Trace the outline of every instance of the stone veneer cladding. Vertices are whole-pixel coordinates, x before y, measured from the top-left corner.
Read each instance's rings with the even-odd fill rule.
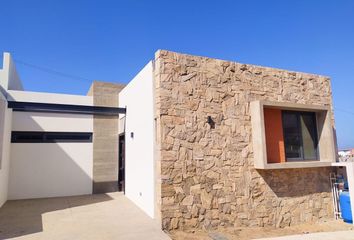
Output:
[[[118,191],[118,132],[118,116],[96,116],[95,114],[93,121],[93,193],[101,193]],[[126,85],[111,83],[94,81],[89,91],[88,95],[93,96],[94,106],[118,107],[118,94]]]
[[[210,228],[221,226],[251,227],[256,226],[273,226],[280,227],[332,218],[333,214],[331,192],[329,181],[330,168],[287,169],[279,170],[258,170],[254,169],[251,129],[250,102],[254,100],[263,100],[332,106],[330,79],[322,76],[262,67],[182,54],[161,50],[155,54],[155,90],[157,135],[156,150],[157,170],[156,207],[163,229]],[[212,129],[207,122],[207,116],[211,116],[216,125]]]

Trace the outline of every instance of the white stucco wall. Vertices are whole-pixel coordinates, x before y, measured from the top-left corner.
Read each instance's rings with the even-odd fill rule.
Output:
[[[92,115],[59,114],[49,113],[14,112],[11,110],[6,109],[3,151],[0,150],[2,157],[2,165],[0,169],[0,206],[8,199],[19,199],[91,194],[92,188],[93,147],[92,143],[10,143],[11,139],[11,131],[46,131],[79,132],[93,132],[93,119]],[[0,78],[1,92],[6,94],[6,98],[10,101],[67,104],[82,105],[93,105],[93,100],[92,96],[83,96],[21,91],[23,88],[14,63],[9,53],[4,53],[3,60],[3,67],[0,71]],[[0,139],[3,135],[0,130]],[[2,121],[0,117],[0,125]]]
[[[24,199],[50,197],[92,194],[92,143],[11,143],[11,159],[9,189],[9,199]]]
[[[9,176],[10,160],[9,162],[10,156],[10,144],[11,128],[11,124],[12,110],[7,108],[7,104],[4,98],[0,92],[0,139],[0,145],[1,143],[0,152],[0,207],[5,203],[8,197],[8,186]]]
[[[3,52],[3,68],[1,73],[2,77],[0,77],[0,83],[3,88],[7,90],[9,89],[14,90],[23,90],[23,88],[22,83],[16,70],[16,67],[10,54],[10,53],[5,52],[4,54]]]
[[[5,76],[4,72],[1,68],[0,70],[0,87],[3,88],[4,88],[6,79]]]
[[[0,70],[0,87],[4,89],[7,89],[7,77],[6,73],[7,73],[4,69],[5,65],[4,67],[5,55],[3,55],[3,63]]]
[[[126,137],[125,182],[125,192],[126,196],[147,213],[150,217],[154,218],[154,202],[155,198],[154,193],[154,120],[153,93],[153,66],[151,61],[119,94],[119,103],[120,107],[127,107],[125,126]],[[130,137],[132,132],[135,137]]]
[[[51,113],[29,112],[13,112],[12,127],[12,131],[41,131],[74,132],[93,132],[93,119],[92,115],[74,114]]]
[[[9,199],[23,199],[75,195],[92,194],[93,148],[93,143],[11,143],[11,159],[9,183]],[[13,112],[12,127],[12,131],[48,131],[71,132],[93,132],[93,117],[89,115],[48,113],[18,112]]]
[[[50,93],[38,92],[22,91],[10,90],[6,92],[8,94],[7,98],[9,101],[30,102],[46,103],[61,104],[87,105],[93,105],[93,97],[91,96],[72,95],[66,94],[60,94]]]

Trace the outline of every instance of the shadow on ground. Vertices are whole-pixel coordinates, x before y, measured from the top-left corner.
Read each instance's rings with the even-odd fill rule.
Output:
[[[42,214],[60,210],[67,210],[76,207],[94,204],[112,200],[111,196],[104,194],[99,194],[95,195],[88,195],[68,197],[63,197],[39,199],[7,201],[4,206],[0,208],[0,240],[5,239],[12,238],[35,233],[43,231],[43,227]]]

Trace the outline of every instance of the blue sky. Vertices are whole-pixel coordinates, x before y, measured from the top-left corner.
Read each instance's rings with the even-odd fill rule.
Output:
[[[354,1],[348,0],[334,1],[330,0],[264,1],[223,1],[195,0],[157,1],[129,0],[123,1],[93,0],[42,0],[2,1],[0,17],[1,26],[0,39],[0,52],[10,51],[18,62],[17,66],[26,90],[80,94],[86,94],[92,80],[99,80],[126,83],[152,58],[157,49],[166,49],[180,52],[229,60],[330,76],[332,81],[338,142],[340,148],[354,147]],[[50,74],[24,64],[22,62],[76,76],[80,78],[71,78]]]

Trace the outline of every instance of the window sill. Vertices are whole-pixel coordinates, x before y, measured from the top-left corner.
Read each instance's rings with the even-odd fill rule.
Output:
[[[262,166],[255,166],[256,169],[282,169],[301,168],[308,168],[323,167],[327,167],[332,166],[332,162],[318,161],[308,161],[298,162],[300,161],[295,162],[275,163],[268,163]]]

